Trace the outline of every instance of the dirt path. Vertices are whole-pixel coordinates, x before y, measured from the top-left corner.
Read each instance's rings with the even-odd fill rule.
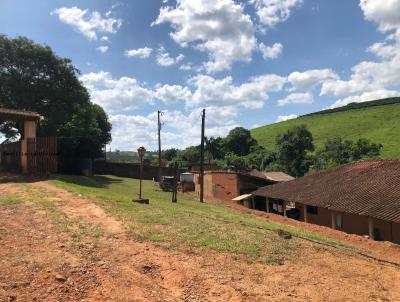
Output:
[[[0,192],[21,196],[28,204],[0,207],[0,301],[233,301],[400,301],[400,270],[394,267],[381,264],[334,249],[320,247],[304,242],[300,253],[295,258],[281,266],[271,266],[260,263],[251,263],[235,255],[219,253],[202,249],[168,250],[152,243],[136,241],[126,235],[123,222],[117,221],[85,197],[70,193],[44,182],[37,182],[21,187],[14,184],[0,184]],[[32,201],[36,192],[43,192],[39,197],[55,206],[49,210],[43,210]]]

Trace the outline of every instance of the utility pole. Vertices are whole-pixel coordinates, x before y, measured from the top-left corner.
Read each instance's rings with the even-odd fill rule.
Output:
[[[161,167],[162,160],[161,147],[161,124],[160,115],[162,115],[162,112],[160,111],[158,111],[158,150],[159,148],[158,153],[159,153],[158,156],[159,157],[158,160],[158,179],[159,183],[161,180],[161,176],[162,172],[161,173],[162,168]]]
[[[205,122],[205,109],[203,109],[202,112],[202,116],[201,135],[201,140],[200,159],[200,176],[199,174],[200,180],[200,202],[203,203],[204,201],[204,142]]]

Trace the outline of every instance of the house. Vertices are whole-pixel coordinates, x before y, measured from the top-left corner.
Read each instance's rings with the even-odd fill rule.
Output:
[[[258,188],[277,183],[277,181],[269,179],[262,173],[258,174],[254,173],[247,173],[223,171],[208,171],[204,173],[204,198],[210,200],[219,200],[230,201],[234,198],[244,194],[250,193]],[[199,195],[200,189],[199,174],[194,174],[195,192]]]
[[[400,160],[373,160],[371,161],[362,161],[338,167],[303,177],[294,180],[260,188],[253,192],[253,207],[261,210],[287,215],[289,211],[298,213],[298,219],[311,223],[329,227],[353,234],[366,235],[373,239],[391,241],[400,244]]]

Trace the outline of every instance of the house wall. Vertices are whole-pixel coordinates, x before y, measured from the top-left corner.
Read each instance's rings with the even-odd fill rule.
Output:
[[[334,213],[342,215],[342,228],[336,228],[339,230],[343,231],[347,233],[361,235],[369,235],[369,230],[368,217],[354,214],[340,212],[334,211]],[[390,241],[400,244],[400,223],[396,223],[373,218],[374,230],[378,231],[380,237],[375,239],[379,240]],[[325,208],[318,207],[318,215],[308,213],[308,223],[311,223],[328,227],[332,227],[331,215],[332,211]],[[305,205],[299,203],[295,203],[295,207],[299,209],[300,213],[300,219],[304,221],[304,217]]]
[[[227,201],[231,201],[235,197],[239,196],[239,179],[237,174],[233,173],[212,173],[212,183],[208,185],[210,187],[212,194],[211,198]]]
[[[400,244],[400,223],[398,223],[392,222],[392,241],[398,244]]]

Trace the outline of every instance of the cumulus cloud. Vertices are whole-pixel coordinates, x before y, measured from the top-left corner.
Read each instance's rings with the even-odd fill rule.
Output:
[[[153,103],[153,91],[142,86],[136,79],[128,77],[122,77],[118,79],[113,79],[110,73],[102,71],[95,73],[83,74],[80,79],[90,92],[92,101],[102,106],[109,112],[127,111],[142,108],[146,105]]]
[[[257,42],[254,33],[254,26],[249,15],[245,14],[242,5],[237,4],[232,0],[221,0],[217,1],[203,0],[194,1],[190,0],[178,0],[175,8],[171,6],[161,7],[158,18],[152,23],[152,27],[163,23],[170,23],[173,29],[170,35],[174,41],[182,47],[192,46],[199,50],[207,52],[210,60],[203,65],[209,73],[225,70],[230,68],[232,63],[236,61],[250,62],[253,51],[257,48]]]
[[[302,72],[293,72],[288,76],[288,80],[291,84],[295,90],[309,91],[319,84],[331,79],[335,80],[340,78],[333,70],[329,69],[315,69],[313,70],[309,70]]]
[[[276,121],[277,122],[288,121],[286,120],[294,119],[298,117],[299,116],[295,114],[292,114],[288,115],[279,115]]]
[[[261,23],[269,28],[273,28],[279,23],[286,21],[289,17],[293,8],[302,4],[302,0],[252,0],[251,3],[253,3],[256,9],[256,12],[259,18]]]
[[[248,81],[240,85],[234,85],[232,77],[229,76],[222,79],[216,79],[207,75],[199,75],[190,79],[189,83],[195,88],[191,98],[188,103],[189,106],[195,106],[199,104],[207,104],[216,106],[221,105],[231,105],[254,109],[262,108],[268,99],[269,98],[268,93],[282,90],[284,84],[286,80],[284,77],[272,74],[259,76],[250,78]]]
[[[106,53],[108,51],[109,47],[106,45],[102,45],[104,46],[100,46],[95,49],[102,53]]]
[[[264,59],[275,59],[279,57],[282,52],[283,48],[283,45],[279,43],[276,43],[271,46],[268,46],[263,43],[260,43],[259,48],[262,54]]]
[[[152,48],[147,47],[143,47],[143,48],[134,49],[126,50],[124,53],[125,56],[130,57],[137,57],[143,59],[147,58],[151,55],[152,51]]]
[[[173,104],[178,102],[179,101],[185,101],[191,98],[191,91],[186,87],[184,87],[180,85],[170,85],[166,84],[161,86],[159,86],[155,91],[155,97],[160,100],[166,104]]]
[[[322,84],[320,95],[329,95],[342,97],[331,106],[336,107],[345,105],[351,102],[361,102],[386,97],[398,95],[397,89],[400,84],[400,13],[400,0],[383,1],[377,0],[360,0],[360,6],[366,19],[377,23],[380,31],[388,34],[383,42],[377,42],[368,47],[366,51],[376,55],[378,61],[363,61],[352,67],[351,77],[347,80],[340,79],[332,80],[328,80]]]
[[[77,31],[81,33],[86,37],[91,40],[98,40],[98,33],[116,33],[122,25],[122,19],[113,18],[110,14],[103,16],[97,11],[90,12],[87,10],[83,10],[75,6],[70,8],[66,7],[62,7],[55,10],[50,13],[52,14],[56,14],[61,22],[71,26]]]
[[[118,148],[124,150],[135,150],[138,146],[143,145],[149,150],[156,149],[157,145],[157,112],[153,112],[147,115],[130,115],[118,114],[109,116],[113,125],[112,134],[113,139],[112,144],[114,148]],[[196,145],[200,144],[201,124],[201,108],[196,108],[186,114],[178,110],[173,111],[165,110],[162,117],[163,127],[161,134],[162,144],[163,148],[183,148],[192,145]],[[206,136],[225,136],[232,129],[237,126],[233,119],[237,114],[237,109],[228,106],[219,108],[211,107],[206,107]]]
[[[166,51],[164,47],[160,47],[158,50],[158,53],[156,59],[158,64],[162,66],[169,66],[174,65],[178,63],[184,59],[184,55],[183,54],[179,54],[178,56],[174,58],[170,56],[170,54]]]
[[[328,108],[334,108],[344,106],[351,103],[358,103],[370,101],[384,98],[400,96],[400,92],[399,91],[389,90],[381,89],[383,90],[380,90],[365,92],[360,95],[351,96],[341,99],[338,100],[333,104]]]
[[[313,97],[312,93],[307,92],[305,93],[293,93],[289,94],[286,98],[278,100],[278,102],[277,102],[279,106],[284,106],[290,104],[309,104],[313,102]]]

